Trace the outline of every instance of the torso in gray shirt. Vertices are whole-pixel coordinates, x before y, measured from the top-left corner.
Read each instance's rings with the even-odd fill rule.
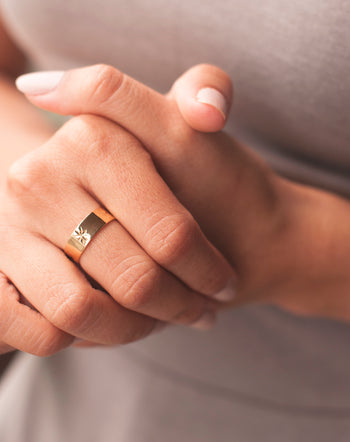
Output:
[[[299,318],[271,307],[247,307],[240,310],[223,313],[214,331],[206,334],[176,327],[125,348],[102,350],[70,350],[43,360],[23,355],[9,373],[0,390],[0,435],[3,442],[110,441],[134,442],[157,441],[208,441],[263,442],[350,441],[350,327],[333,321]],[[350,3],[339,0],[280,1],[276,0],[221,0],[217,2],[206,0],[117,0],[69,0],[0,0],[10,30],[38,68],[61,69],[100,62],[112,64],[158,90],[165,91],[185,69],[199,62],[214,63],[225,69],[234,79],[236,92],[234,111],[228,123],[228,130],[248,142],[281,174],[350,196],[350,126],[349,122],[350,102]]]

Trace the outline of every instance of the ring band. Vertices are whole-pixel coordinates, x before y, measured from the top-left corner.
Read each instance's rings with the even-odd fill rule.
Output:
[[[70,257],[77,263],[79,263],[80,258],[85,249],[92,239],[97,232],[103,227],[107,224],[115,219],[110,213],[101,207],[99,207],[92,212],[86,217],[85,217],[72,233],[64,248],[64,252]]]

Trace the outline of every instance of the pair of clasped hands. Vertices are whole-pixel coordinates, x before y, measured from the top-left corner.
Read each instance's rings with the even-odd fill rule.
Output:
[[[35,73],[20,77],[16,85],[38,107],[64,115],[74,115],[47,142],[15,162],[9,170],[6,187],[1,196],[0,233],[2,245],[0,260],[1,279],[0,334],[2,352],[17,349],[41,356],[53,354],[67,346],[116,345],[134,341],[160,330],[167,322],[203,329],[211,328],[218,310],[253,303],[274,304],[297,314],[323,316],[346,320],[350,317],[349,298],[350,279],[344,261],[349,258],[349,247],[344,247],[345,229],[335,223],[339,217],[349,216],[349,206],[346,200],[326,192],[291,182],[278,176],[255,154],[222,131],[231,102],[232,88],[230,78],[218,68],[208,65],[195,66],[176,81],[167,95],[162,95],[109,66],[97,65],[64,72]],[[106,208],[117,219],[104,227],[91,241],[77,265],[66,256],[63,250],[69,236],[82,219],[99,206]]]

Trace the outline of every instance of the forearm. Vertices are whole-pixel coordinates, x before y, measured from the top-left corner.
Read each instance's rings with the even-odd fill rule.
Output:
[[[313,254],[309,256],[314,260],[320,261],[320,265],[324,270],[331,269],[334,277],[334,271],[338,271],[339,276],[349,274],[348,270],[350,259],[350,200],[332,192],[310,186],[301,185],[293,183],[293,192],[296,198],[292,200],[292,211],[294,208],[294,214],[290,217],[295,226],[295,237],[299,236],[305,241],[312,244]]]
[[[265,301],[271,301],[294,313],[309,316],[318,316],[348,321],[350,317],[350,274],[349,270],[350,254],[350,201],[329,191],[322,190],[308,185],[299,184],[282,179],[278,179],[279,183],[281,219],[280,228],[260,255],[258,251],[260,265],[266,278],[264,286],[266,291],[263,297]]]
[[[0,111],[0,182],[2,186],[5,179],[7,171],[11,163],[46,140],[53,132],[53,128],[45,117],[26,100],[17,90],[14,85],[14,80],[4,74],[0,74],[0,94],[1,98]]]

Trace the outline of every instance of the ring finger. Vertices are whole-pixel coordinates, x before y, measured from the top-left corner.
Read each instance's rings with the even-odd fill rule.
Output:
[[[84,271],[103,287],[119,304],[128,309],[164,321],[182,324],[190,324],[198,328],[204,328],[209,327],[214,319],[213,311],[216,303],[189,288],[176,278],[156,263],[115,219],[92,237],[88,245],[81,256],[80,264]],[[56,210],[52,208],[45,218],[41,218],[41,222],[37,229],[43,235],[52,243],[63,250],[73,230],[77,231],[83,218],[97,208],[99,203],[81,188],[73,184],[68,191],[65,203],[68,207],[64,210]],[[88,231],[80,227],[82,235],[89,235]]]
[[[81,116],[73,119],[56,134],[53,150],[63,153],[70,162],[68,169],[78,184],[97,200],[101,201],[140,245],[158,264],[170,272],[194,290],[220,301],[228,301],[234,297],[234,285],[235,276],[231,267],[221,253],[209,242],[193,217],[174,195],[159,174],[149,154],[133,136],[115,124],[95,116]],[[61,170],[62,175],[68,170]]]

